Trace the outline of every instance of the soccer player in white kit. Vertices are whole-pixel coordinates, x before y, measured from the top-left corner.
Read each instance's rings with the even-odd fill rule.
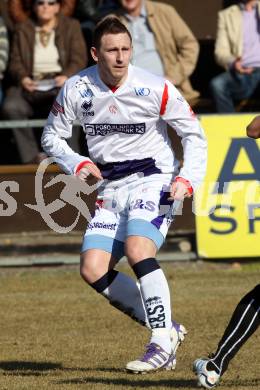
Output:
[[[161,368],[174,369],[176,349],[186,330],[172,321],[169,286],[163,272],[155,259],[156,254],[163,242],[172,219],[174,201],[179,201],[192,195],[203,179],[206,170],[207,146],[202,128],[186,101],[169,81],[129,64],[132,51],[131,35],[123,24],[115,17],[107,17],[96,26],[91,53],[97,64],[84,70],[67,81],[58,96],[46,124],[42,137],[42,145],[47,154],[55,157],[65,173],[77,175],[82,181],[94,177],[99,183],[95,214],[89,223],[83,240],[80,271],[84,280],[113,305],[149,328],[151,332],[151,338],[143,357],[128,363],[126,367],[131,372],[153,371]],[[86,135],[90,159],[72,151],[65,140],[72,135],[72,123],[77,118],[80,122]],[[180,171],[167,134],[167,123],[182,137],[184,152],[184,164]],[[116,264],[125,253],[138,281],[114,269]]]

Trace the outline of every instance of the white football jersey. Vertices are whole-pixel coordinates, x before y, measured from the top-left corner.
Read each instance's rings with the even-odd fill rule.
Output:
[[[154,75],[140,68],[129,65],[127,80],[113,92],[99,77],[98,66],[96,65],[84,70],[67,80],[56,99],[43,132],[42,139],[42,145],[47,154],[57,158],[58,162],[67,173],[74,173],[78,164],[88,159],[76,153],[68,146],[66,139],[71,138],[73,121],[78,120],[85,132],[90,159],[99,166],[104,178],[111,179],[116,179],[138,171],[150,174],[159,172],[177,174],[190,181],[194,191],[201,182],[205,174],[207,155],[207,145],[203,130],[189,105],[172,84],[163,78]],[[176,131],[181,138],[184,151],[184,165],[178,173],[178,162],[174,155],[167,132],[167,124]]]

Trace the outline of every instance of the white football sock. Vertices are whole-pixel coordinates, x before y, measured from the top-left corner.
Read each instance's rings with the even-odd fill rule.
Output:
[[[138,263],[133,266],[134,271],[139,279],[142,298],[145,305],[146,314],[152,331],[151,341],[160,345],[166,352],[171,353],[171,346],[170,331],[172,326],[171,315],[170,293],[169,290],[168,283],[163,272],[158,265],[155,259],[150,259],[146,259]],[[150,268],[151,272],[148,272]]]
[[[150,327],[146,314],[142,300],[140,291],[140,287],[138,283],[134,281],[131,277],[123,273],[118,272],[112,283],[103,291],[100,293],[109,300],[112,305],[132,318],[136,320],[143,325]]]

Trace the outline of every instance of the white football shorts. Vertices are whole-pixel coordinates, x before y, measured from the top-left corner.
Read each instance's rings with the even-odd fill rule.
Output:
[[[133,235],[145,237],[151,239],[159,250],[164,241],[169,227],[173,219],[173,201],[168,201],[170,186],[173,179],[172,174],[154,174],[144,177],[139,174],[133,174],[120,180],[108,181],[104,182],[99,189],[96,204],[95,214],[89,223],[83,239],[82,252],[91,249],[100,249],[110,253],[118,260],[124,255],[124,243],[127,237]]]

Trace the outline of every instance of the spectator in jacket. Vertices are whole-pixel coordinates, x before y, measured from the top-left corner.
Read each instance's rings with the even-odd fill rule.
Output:
[[[11,0],[1,0],[0,3],[0,14],[4,21],[6,27],[8,31],[13,31],[14,26],[10,16],[9,7],[9,1]]]
[[[7,96],[3,105],[3,114],[6,119],[46,118],[56,96],[66,79],[86,66],[87,60],[85,43],[81,31],[79,22],[60,14],[60,2],[53,0],[34,0],[34,18],[28,18],[17,26],[12,45],[9,71],[13,81],[13,85],[7,92]],[[42,156],[32,129],[13,129],[18,150],[23,163],[42,161]]]
[[[197,41],[190,29],[172,6],[165,4],[148,0],[120,0],[121,8],[117,13],[121,20],[128,28],[132,34],[133,42],[133,52],[132,63],[137,66],[142,67],[154,73],[167,78],[174,84],[188,101],[198,97],[199,93],[192,88],[189,79],[196,65],[199,51],[199,46]]]
[[[3,96],[2,83],[3,76],[6,69],[8,57],[9,42],[8,41],[7,31],[6,27],[2,18],[0,16],[0,107],[1,105]]]
[[[258,86],[260,81],[260,1],[252,0],[243,0],[219,12],[216,42],[215,47],[215,56],[217,63],[226,69],[226,71],[212,79],[210,86],[213,98],[215,102],[217,112],[226,113],[231,113],[235,111],[235,100],[239,101],[250,97]]]

